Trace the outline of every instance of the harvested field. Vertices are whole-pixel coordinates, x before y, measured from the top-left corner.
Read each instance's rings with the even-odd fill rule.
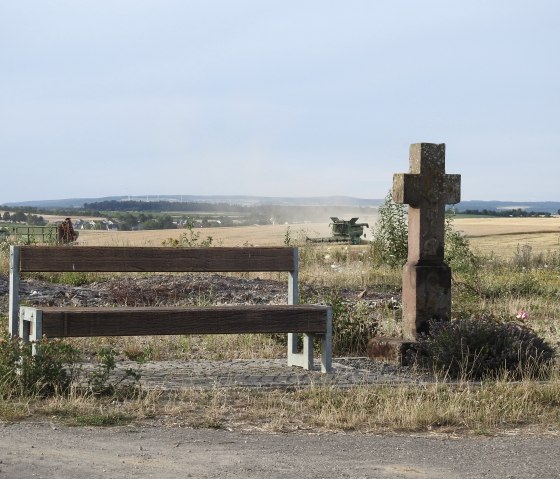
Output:
[[[551,218],[459,218],[454,220],[455,229],[463,232],[471,239],[471,244],[476,251],[487,254],[494,253],[501,256],[512,255],[520,245],[530,245],[535,253],[544,252],[560,248],[560,216]],[[247,244],[257,246],[272,246],[284,244],[288,227],[291,240],[302,241],[305,237],[330,236],[331,231],[328,223],[313,223],[311,224],[279,225],[209,228],[193,230],[202,240],[211,235],[214,245],[233,246],[242,246]],[[80,232],[79,243],[83,245],[98,246],[160,246],[167,238],[178,238],[187,230],[121,231],[103,231],[85,230]],[[371,229],[365,233],[371,238]]]
[[[286,233],[289,227],[290,237],[294,240],[305,239],[305,236],[330,236],[330,228],[328,223],[314,223],[310,224],[278,225],[208,228],[193,230],[195,234],[200,234],[201,241],[209,236],[213,237],[213,244],[227,246],[241,246],[245,245],[262,246],[276,246],[284,244]],[[80,231],[79,241],[80,245],[97,246],[159,246],[168,238],[178,238],[189,230],[181,229],[175,230],[125,231],[106,231],[86,230]]]
[[[540,233],[555,233],[560,234],[560,217],[553,217],[549,218],[459,218],[454,220],[454,224],[456,229],[463,232],[470,237],[476,237],[525,233],[537,234]]]
[[[533,253],[543,253],[560,250],[560,216],[550,218],[462,218],[454,220],[454,225],[456,229],[463,232],[469,237],[471,245],[475,251],[485,254],[494,254],[501,257],[511,256],[519,247],[526,245],[530,246]]]

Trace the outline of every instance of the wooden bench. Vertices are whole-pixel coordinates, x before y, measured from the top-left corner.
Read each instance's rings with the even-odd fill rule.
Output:
[[[298,304],[298,248],[273,247],[261,248],[223,248],[97,247],[63,246],[12,246],[10,251],[9,326],[10,336],[18,335],[27,341],[36,341],[42,338],[161,335],[263,333],[288,333],[288,364],[313,370],[313,343],[315,335],[321,338],[321,372],[330,372],[332,360],[332,311],[330,306]],[[245,305],[194,307],[37,307],[20,306],[19,291],[20,275],[25,272],[288,272],[288,305]],[[298,352],[298,337],[303,334],[303,350]]]

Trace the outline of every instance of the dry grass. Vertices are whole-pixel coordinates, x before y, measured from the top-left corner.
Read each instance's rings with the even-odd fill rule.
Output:
[[[64,340],[81,351],[94,357],[102,347],[111,347],[122,356],[131,360],[147,360],[152,361],[175,360],[224,360],[247,359],[267,359],[280,358],[286,356],[286,348],[275,341],[270,335],[248,334],[228,334],[226,335],[155,336],[126,337],[71,338]]]
[[[377,432],[400,431],[492,434],[503,431],[530,427],[533,432],[560,434],[560,381],[556,378],[546,383],[523,381],[515,383],[500,381],[479,384],[465,383],[451,384],[358,386],[347,389],[319,386],[294,390],[262,390],[229,388],[189,389],[168,393],[159,390],[139,391],[133,396],[118,399],[93,397],[75,390],[66,397],[59,396],[41,401],[32,399],[19,402],[4,403],[0,411],[0,416],[8,420],[16,420],[31,416],[44,416],[73,425],[120,425],[132,422],[148,422],[176,426],[248,429],[286,432],[295,430]]]
[[[516,233],[500,235],[491,235],[471,238],[470,242],[474,252],[485,255],[494,255],[498,257],[505,258],[509,257],[519,248],[525,245],[530,246],[534,254],[545,253],[552,251],[560,251],[560,232],[542,232],[540,233]]]

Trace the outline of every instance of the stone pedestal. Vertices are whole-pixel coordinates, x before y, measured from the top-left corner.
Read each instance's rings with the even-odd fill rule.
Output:
[[[421,260],[416,262],[407,262],[403,268],[403,289],[402,293],[403,313],[403,339],[411,341],[416,340],[418,334],[428,332],[428,324],[431,319],[450,320],[451,302],[451,271],[448,265],[442,262]]]

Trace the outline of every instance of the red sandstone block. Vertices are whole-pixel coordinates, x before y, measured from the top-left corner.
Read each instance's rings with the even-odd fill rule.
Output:
[[[402,365],[407,365],[406,357],[406,353],[415,342],[401,339],[381,337],[370,339],[367,347],[368,357],[373,360],[385,361]]]

